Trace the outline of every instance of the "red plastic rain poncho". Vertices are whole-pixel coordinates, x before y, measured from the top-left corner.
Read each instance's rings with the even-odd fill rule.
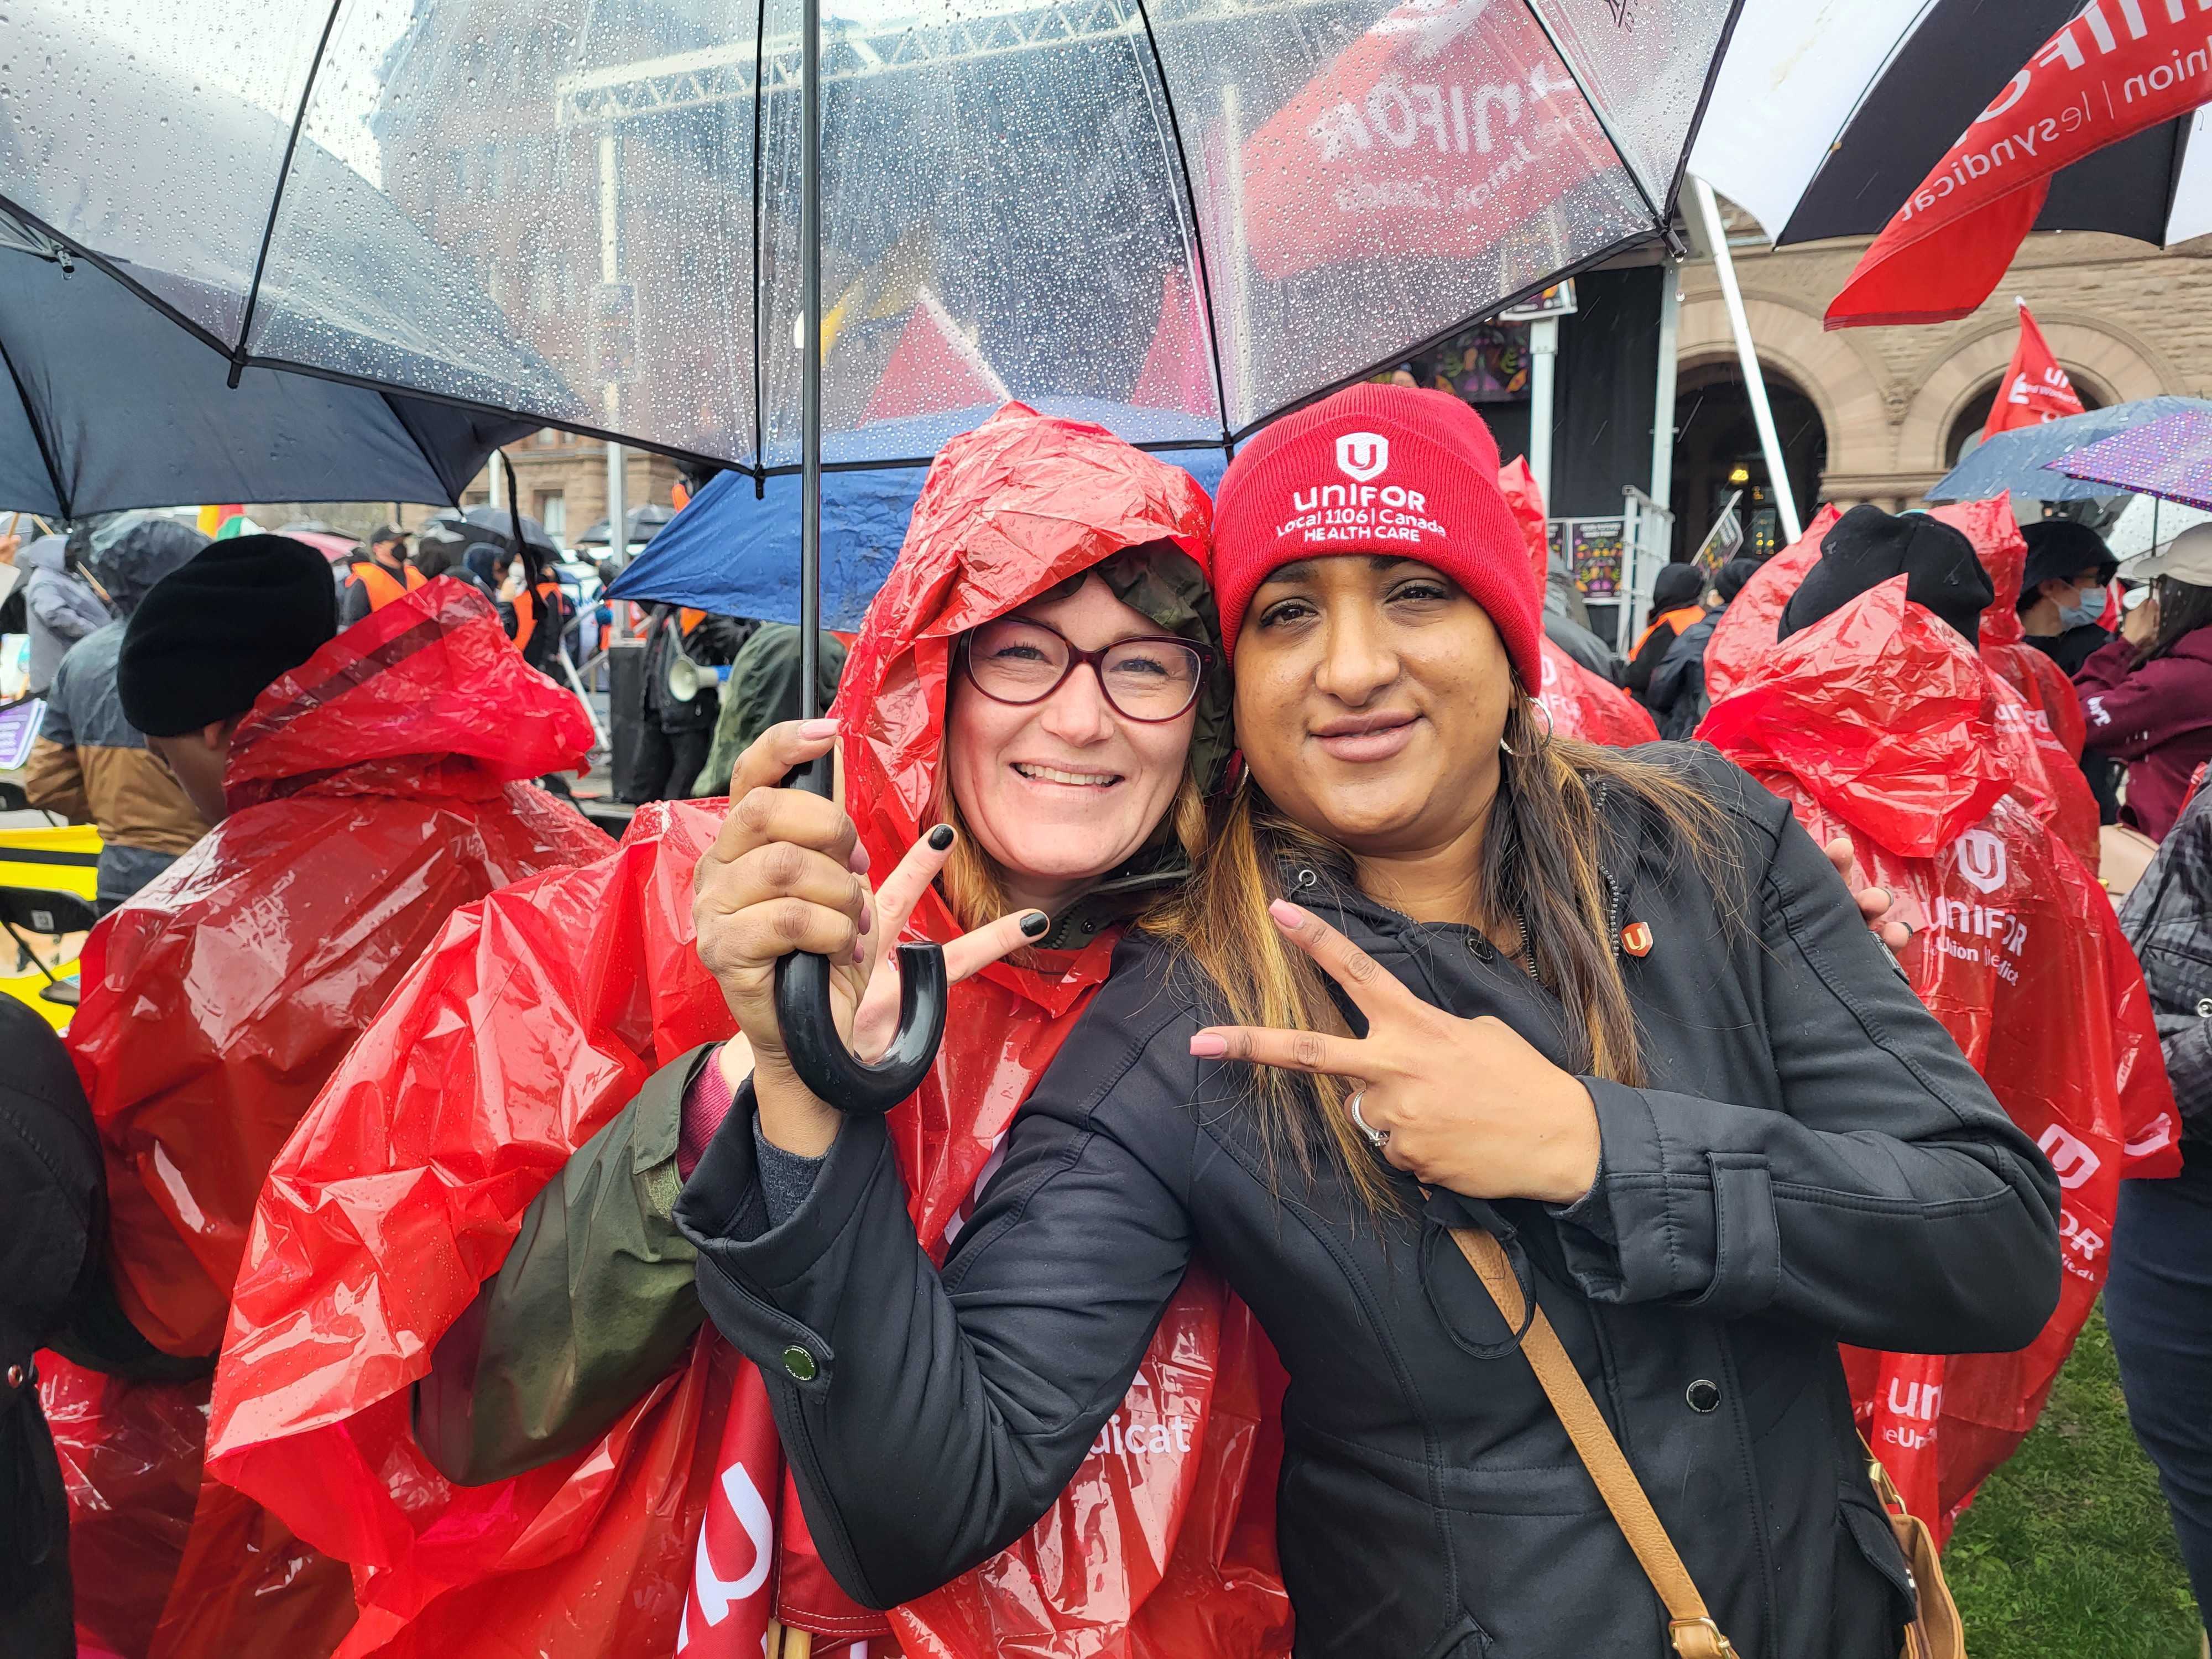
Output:
[[[2028,643],[2016,609],[2025,573],[2027,547],[2006,493],[1992,500],[1936,509],[1935,515],[1967,533],[1992,580],[1996,596],[1980,622],[1980,644],[1983,659],[2015,689],[2032,709],[2039,710],[2069,760],[2079,763],[2087,728],[2074,684],[2055,659]],[[2094,815],[2095,805],[2084,781],[2081,793]]]
[[[161,878],[94,932],[82,957],[82,1004],[67,1035],[103,1137],[111,1204],[109,1258],[122,1304],[155,1346],[185,1357],[216,1349],[263,1177],[324,1081],[454,908],[512,880],[604,855],[610,842],[572,809],[522,780],[582,764],[592,732],[577,699],[522,665],[487,602],[460,583],[443,580],[407,596],[337,637],[264,692],[236,730],[224,781],[230,815]],[[324,1652],[352,1615],[343,1570],[312,1555],[253,1505],[198,1480],[210,1385],[132,1385],[83,1373],[50,1355],[42,1362],[49,1412],[70,1480],[78,1624],[88,1640],[125,1655],[289,1656]]]
[[[1620,689],[1586,668],[1547,638],[1541,641],[1541,684],[1534,694],[1559,736],[1625,748],[1659,739],[1657,728],[1648,711]],[[1524,457],[1518,457],[1500,471],[1500,486],[1522,532],[1540,606],[1548,577],[1549,547],[1545,502]]]
[[[1906,600],[1899,577],[1784,642],[1703,721],[1699,732],[1790,803],[1817,841],[1848,834],[1867,877],[1896,892],[1917,929],[1900,959],[1914,986],[2014,1118],[2050,1155],[2062,1181],[2064,1281],[2058,1309],[2037,1341],[2016,1354],[1931,1357],[1845,1352],[1861,1424],[1915,1512],[1942,1532],[2031,1427],[2101,1285],[2119,1179],[2175,1172],[2174,1111],[2142,979],[2097,879],[2025,803],[2014,786],[2018,752],[1997,742],[1996,678],[1948,626]]]
[[[409,1435],[409,1387],[428,1372],[431,1349],[503,1261],[532,1198],[661,1065],[732,1030],[725,1003],[691,948],[690,877],[726,805],[693,802],[647,807],[611,858],[507,890],[460,913],[332,1082],[270,1180],[240,1285],[210,1435],[213,1468],[355,1568],[363,1614],[344,1654],[714,1659],[758,1651],[770,1595],[787,1621],[849,1639],[884,1625],[834,1594],[781,1486],[763,1389],[713,1334],[590,1450],[485,1486],[452,1487],[430,1468]],[[1170,1656],[1286,1652],[1288,1607],[1273,1568],[1272,1486],[1279,1375],[1247,1310],[1195,1270],[1164,1317],[1111,1447],[1095,1453],[1028,1540],[892,1620],[909,1653]],[[1209,511],[1194,483],[1093,428],[1011,409],[941,453],[922,492],[903,551],[848,660],[841,692],[848,803],[880,871],[933,822],[950,650],[957,635],[1127,546],[1164,538],[1202,556]],[[935,1074],[892,1121],[921,1236],[935,1247],[1016,1109],[1108,971],[1112,944],[1107,938],[1041,968],[997,964],[957,988]],[[914,927],[941,939],[957,926],[933,893]],[[766,1571],[773,1529],[781,1571]]]
[[[2093,871],[2099,862],[2097,808],[2078,766],[2082,722],[2070,685],[2045,654],[2027,645],[2014,609],[2024,569],[2026,549],[2006,498],[1939,507],[1931,515],[1966,534],[1991,578],[1996,597],[1980,619],[1982,657],[2002,684],[1993,712],[1993,740],[2008,752],[2012,787]],[[1781,617],[1842,514],[1832,505],[1824,507],[1798,541],[1766,560],[1728,608],[1708,644],[1705,661],[1708,691],[1716,705],[1759,672],[1775,650]]]
[[[1729,604],[1708,641],[1705,659],[1708,699],[1716,706],[1759,670],[1776,647],[1779,624],[1789,601],[1820,555],[1823,540],[1842,517],[1841,510],[1832,504],[1823,506],[1796,541],[1765,559]]]

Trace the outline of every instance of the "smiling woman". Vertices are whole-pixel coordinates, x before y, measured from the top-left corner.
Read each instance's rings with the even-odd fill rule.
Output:
[[[945,821],[967,829],[996,866],[998,907],[965,906],[978,927],[1011,905],[1059,914],[1091,883],[1131,859],[1169,818],[1169,805],[1182,796],[1184,817],[1202,823],[1200,787],[1184,764],[1213,652],[1209,645],[1160,635],[1158,622],[1117,598],[1105,578],[1087,574],[963,636],[947,720]],[[993,873],[962,866],[955,888],[978,887]],[[1137,562],[1175,551],[1159,546],[1135,550]]]
[[[1844,884],[1780,802],[1706,750],[1659,746],[1626,756],[1552,738],[1535,710],[1541,623],[1486,428],[1454,397],[1363,385],[1277,422],[1241,451],[1222,485],[1213,562],[1246,768],[1187,887],[1146,916],[1021,1115],[941,1273],[915,1243],[880,1121],[854,1117],[798,1149],[786,1107],[742,1093],[677,1206],[709,1316],[763,1370],[823,1559],[853,1595],[884,1606],[925,1590],[1014,1537],[1048,1504],[1111,1416],[1167,1300],[1201,1254],[1255,1311],[1290,1371],[1276,1521],[1300,1656],[1657,1655],[1892,1659],[1913,1605],[1912,1580],[1869,1484],[1836,1342],[1923,1352],[2017,1347],[2040,1328],[2057,1291],[2057,1182],[1868,933]],[[1296,502],[1344,477],[1379,491],[1364,540],[1302,521]],[[1420,493],[1427,522],[1410,546],[1380,516],[1382,489]]]

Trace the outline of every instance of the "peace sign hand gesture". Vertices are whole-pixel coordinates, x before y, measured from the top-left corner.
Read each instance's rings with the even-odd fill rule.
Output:
[[[1312,1032],[1238,1027],[1207,1027],[1190,1038],[1190,1054],[1349,1079],[1353,1120],[1388,1161],[1424,1182],[1479,1199],[1522,1198],[1565,1205],[1585,1196],[1599,1172],[1600,1136],[1595,1105],[1579,1079],[1553,1065],[1508,1025],[1492,1016],[1462,1019],[1422,1001],[1343,934],[1294,903],[1279,900],[1269,908],[1278,927],[1341,987],[1367,1019],[1368,1036],[1358,1039]]]
[[[719,986],[748,1043],[726,1045],[722,1064],[733,1086],[751,1071],[764,1130],[775,1146],[817,1155],[834,1139],[838,1115],[809,1092],[788,1064],[774,1007],[775,970],[781,957],[801,950],[830,957],[833,1017],[862,1060],[879,1057],[896,1033],[901,991],[894,948],[914,909],[946,862],[956,837],[949,826],[939,825],[912,847],[878,892],[869,890],[869,858],[851,820],[837,803],[780,785],[787,772],[830,750],[837,735],[834,720],[770,726],[740,757],[733,772],[731,810],[695,870],[693,913],[697,954]],[[948,981],[955,984],[1034,940],[1049,927],[1042,913],[1030,910],[1000,918],[945,945]]]

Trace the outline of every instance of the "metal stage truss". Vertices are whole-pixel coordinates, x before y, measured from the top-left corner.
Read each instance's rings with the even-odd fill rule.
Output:
[[[1072,3],[977,7],[942,21],[911,15],[869,27],[833,22],[823,29],[822,78],[824,82],[858,79],[1144,35],[1147,15],[1155,31],[1228,23],[1262,15],[1309,12],[1322,16],[1349,9],[1325,0],[1077,0]],[[757,51],[751,41],[739,41],[603,69],[565,80],[557,87],[558,118],[563,125],[599,125],[753,98],[757,70],[773,95],[799,89],[801,37],[793,30],[770,37]]]

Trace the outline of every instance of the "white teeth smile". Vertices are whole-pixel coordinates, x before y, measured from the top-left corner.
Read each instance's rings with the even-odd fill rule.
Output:
[[[1097,787],[1111,785],[1120,781],[1119,775],[1070,772],[1048,767],[1015,763],[1013,769],[1027,779],[1065,785]]]

